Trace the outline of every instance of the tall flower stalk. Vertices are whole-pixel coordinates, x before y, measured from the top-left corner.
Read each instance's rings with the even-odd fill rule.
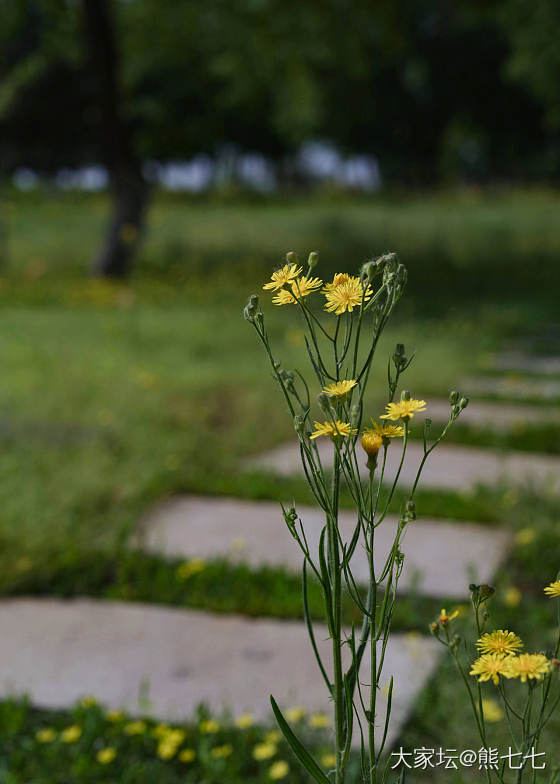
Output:
[[[414,498],[425,463],[469,400],[451,392],[449,418],[441,432],[431,435],[431,421],[426,418],[422,426],[423,454],[400,514],[393,543],[380,569],[375,566],[376,531],[390,512],[405,462],[414,417],[425,412],[426,402],[413,399],[406,390],[395,400],[401,377],[411,363],[402,344],[398,344],[388,364],[386,411],[376,421],[364,416],[366,394],[378,341],[406,284],[406,270],[393,252],[366,263],[357,276],[339,272],[327,284],[312,275],[318,261],[317,253],[310,253],[305,272],[294,253],[288,253],[285,263],[262,288],[272,292],[273,305],[298,308],[306,330],[305,343],[313,377],[308,381],[300,371],[285,370],[274,354],[258,297],[252,294],[243,312],[263,344],[298,435],[302,467],[308,484],[325,518],[317,552],[310,549],[304,525],[295,506],[282,507],[284,519],[303,556],[303,603],[306,626],[318,667],[334,706],[334,770],[325,772],[287,722],[273,697],[271,703],[280,728],[297,757],[315,782],[344,784],[353,738],[359,738],[362,781],[370,784],[387,781],[388,765],[382,761],[390,720],[394,679],[389,682],[386,714],[380,726],[378,695],[404,559],[401,547],[406,528],[417,517]],[[320,653],[308,607],[307,587],[310,574],[321,584],[325,616],[333,657],[327,665]],[[345,486],[353,500],[355,523],[351,537],[344,539],[339,524],[340,492]],[[348,593],[362,618],[357,627],[344,628],[342,614],[343,594]],[[354,576],[355,558],[365,551],[369,570],[368,585],[359,585]],[[396,471],[389,471],[387,459],[389,449],[400,449]],[[318,445],[323,438],[332,442],[329,457]],[[369,649],[368,675],[363,672],[364,653]],[[322,309],[310,304],[322,295]],[[375,727],[381,727],[381,739],[376,738]]]

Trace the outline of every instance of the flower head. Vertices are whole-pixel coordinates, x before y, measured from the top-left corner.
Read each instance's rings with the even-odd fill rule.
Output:
[[[522,641],[515,633],[505,630],[497,630],[490,633],[486,633],[477,641],[476,645],[479,651],[484,654],[490,653],[510,655],[515,654],[523,647]]]
[[[386,419],[394,421],[401,419],[406,422],[413,417],[415,413],[424,411],[426,407],[426,402],[422,400],[411,399],[407,400],[402,400],[396,403],[389,403],[386,407],[386,414],[380,416],[381,419]]]
[[[196,753],[193,749],[187,748],[181,751],[178,758],[181,762],[188,763],[193,762],[196,757]]]
[[[223,744],[225,745],[214,747],[211,751],[211,756],[215,759],[221,759],[229,757],[233,752],[233,746],[230,744]]]
[[[245,713],[241,715],[237,718],[235,722],[235,726],[240,729],[246,729],[251,727],[254,722],[254,718],[252,714]]]
[[[176,576],[178,580],[185,581],[204,570],[206,567],[206,562],[200,558],[193,558],[180,564],[176,570]]]
[[[351,280],[351,276],[346,273],[336,273],[333,278],[333,282],[325,284],[323,288],[324,293],[331,291],[338,286]]]
[[[61,738],[64,743],[74,743],[78,741],[82,734],[82,728],[78,725],[72,725],[64,729],[61,733]]]
[[[301,706],[295,706],[286,710],[285,715],[286,719],[290,722],[298,722],[302,720],[305,715],[305,709]]]
[[[506,658],[506,670],[503,675],[508,678],[518,678],[523,682],[527,682],[528,679],[540,680],[551,671],[551,663],[544,654],[525,654],[517,656],[510,656]]]
[[[268,776],[272,780],[279,780],[285,778],[288,774],[290,769],[288,763],[282,760],[279,760],[272,764],[269,770]]]
[[[470,671],[470,675],[478,677],[479,682],[489,681],[491,678],[495,685],[498,685],[500,675],[505,676],[508,671],[507,661],[514,657],[491,653],[480,656],[473,664]]]
[[[361,444],[367,455],[376,455],[383,444],[383,440],[380,435],[370,430],[365,430],[361,439]]]
[[[315,421],[314,424],[315,430],[311,433],[310,438],[313,439],[324,436],[327,436],[334,440],[338,437],[348,437],[357,433],[357,429],[352,428],[350,424],[337,420],[333,422],[326,421],[322,423]]]
[[[200,722],[199,728],[201,733],[206,734],[213,734],[219,731],[221,725],[217,721],[212,719],[207,719],[209,720],[204,720]]]
[[[53,728],[49,727],[37,731],[35,736],[38,742],[43,743],[49,743],[55,740],[56,736],[56,732]]]
[[[443,608],[440,613],[439,622],[444,625],[448,624],[450,622],[456,618],[460,614],[458,609],[454,611],[449,615],[444,607]]]
[[[106,747],[101,749],[97,752],[96,757],[97,761],[101,764],[108,764],[112,762],[115,758],[117,753],[115,747]]]
[[[551,598],[560,597],[560,580],[555,580],[557,581],[552,582],[546,587],[544,588],[544,592]]]
[[[383,438],[388,439],[404,436],[404,428],[400,425],[393,425],[385,423],[378,424],[375,420],[371,419],[372,426],[368,430],[379,435]]]
[[[355,307],[359,307],[370,299],[373,292],[369,286],[364,288],[359,278],[347,276],[347,279],[335,283],[337,275],[333,281],[334,282],[323,289],[326,299],[325,310],[340,316],[345,312],[352,312]]]
[[[147,727],[144,721],[139,720],[137,721],[130,722],[124,726],[124,733],[128,735],[138,735],[142,734],[146,731]]]
[[[273,304],[277,305],[296,304],[298,300],[304,298],[322,286],[322,281],[318,278],[310,278],[303,276],[290,284],[291,291],[284,288],[277,292],[272,299]]]
[[[492,699],[482,699],[482,708],[484,719],[488,722],[497,722],[503,719],[505,714],[498,703]]]
[[[314,728],[325,728],[330,727],[331,722],[329,718],[326,714],[322,713],[313,713],[309,718],[309,725]]]
[[[263,286],[263,289],[270,289],[274,291],[281,289],[286,285],[290,283],[298,277],[302,273],[302,268],[297,266],[297,264],[286,264],[281,268],[272,273],[271,277],[271,281]]]
[[[336,764],[336,758],[334,754],[330,753],[325,753],[321,758],[321,763],[326,769],[334,768]]]
[[[106,719],[111,723],[115,723],[121,721],[124,717],[123,711],[113,710],[106,713]]]
[[[335,382],[323,388],[323,392],[328,395],[340,398],[344,398],[348,393],[352,389],[356,386],[357,382],[356,380],[345,380],[341,381]]]
[[[263,760],[268,759],[274,756],[277,752],[277,746],[272,743],[260,743],[254,746],[252,754],[254,759],[259,760]]]

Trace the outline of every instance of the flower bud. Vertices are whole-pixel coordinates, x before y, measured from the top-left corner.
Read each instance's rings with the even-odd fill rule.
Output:
[[[299,437],[303,438],[305,434],[305,421],[302,415],[296,414],[294,417],[294,428]]]
[[[284,510],[283,513],[284,518],[287,525],[290,529],[293,529],[297,520],[297,513],[295,507],[291,507],[287,510]]]
[[[459,402],[460,409],[462,410],[467,407],[467,406],[469,402],[469,398],[467,397],[462,397],[460,401]]]
[[[361,277],[362,281],[367,279],[368,284],[372,284],[376,275],[378,274],[379,270],[377,263],[371,260],[362,265],[360,278]]]
[[[286,254],[286,260],[288,264],[298,264],[298,258],[297,254],[293,251],[291,251]]]
[[[452,406],[457,404],[459,400],[459,393],[454,390],[450,392],[449,398],[449,402]]]
[[[401,393],[401,401],[408,401],[411,399],[411,395],[409,391],[407,390],[403,390]]]
[[[317,397],[318,404],[325,413],[330,416],[332,412],[331,407],[329,396],[325,392],[321,392]]]
[[[426,417],[425,421],[425,425],[426,429],[428,429],[430,428],[432,424],[432,420],[430,417]]]
[[[411,500],[409,500],[406,505],[406,514],[409,520],[415,520],[416,518],[416,507],[415,503]]]
[[[440,632],[440,627],[438,623],[433,622],[429,624],[429,628],[430,632],[434,637],[439,638]]]
[[[308,266],[310,270],[314,268],[317,264],[319,259],[318,253],[316,252],[312,252],[309,254],[308,261]]]
[[[248,321],[252,323],[254,322],[258,312],[259,306],[259,299],[257,295],[253,294],[249,298],[247,304],[244,309],[244,318]]]

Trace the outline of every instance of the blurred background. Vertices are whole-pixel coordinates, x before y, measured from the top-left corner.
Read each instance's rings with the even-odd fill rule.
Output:
[[[308,0],[213,0],[0,0],[0,589],[4,595],[97,596],[279,617],[302,617],[298,580],[284,573],[244,569],[216,560],[185,581],[176,578],[177,560],[130,553],[127,544],[154,503],[183,492],[274,500],[311,500],[302,480],[243,470],[244,459],[291,438],[291,427],[256,341],[241,312],[248,293],[258,292],[287,251],[320,253],[316,274],[325,280],[386,251],[396,251],[409,271],[409,284],[384,340],[374,388],[380,402],[387,358],[398,340],[417,353],[407,383],[416,398],[445,397],[456,385],[473,400],[519,408],[499,427],[492,415],[456,426],[454,442],[496,451],[534,452],[551,459],[560,453],[560,423],[553,413],[560,399],[558,286],[560,282],[560,5],[554,0]],[[423,492],[420,513],[525,530],[499,579],[512,602],[499,604],[505,624],[522,594],[532,603],[524,633],[537,636],[546,626],[538,594],[542,574],[559,568],[557,500],[506,485]],[[410,742],[434,738],[449,719],[444,680],[430,686],[408,729]],[[306,367],[302,333],[294,319],[262,298],[284,366]],[[441,601],[412,598],[396,623],[402,630],[424,630]]]

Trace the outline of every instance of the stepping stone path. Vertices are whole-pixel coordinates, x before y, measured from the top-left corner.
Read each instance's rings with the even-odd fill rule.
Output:
[[[459,422],[465,424],[476,426],[490,426],[494,429],[506,430],[529,424],[543,424],[549,421],[560,422],[560,408],[553,407],[547,408],[535,405],[526,405],[510,403],[496,403],[481,401],[471,401],[466,409],[461,412]],[[448,420],[450,407],[448,400],[430,398],[428,414],[434,422],[444,422]]]
[[[142,548],[167,556],[201,557],[207,559],[223,558],[248,564],[254,567],[284,567],[293,571],[301,570],[302,552],[287,530],[279,503],[253,502],[227,498],[184,497],[172,500],[157,508],[145,521]],[[500,562],[506,555],[511,540],[506,531],[470,524],[453,522],[417,520],[408,525],[402,541],[402,549],[405,554],[405,566],[399,584],[401,591],[412,590],[418,594],[464,600],[468,598],[468,585],[472,582],[490,582]],[[376,529],[375,550],[375,564],[379,574],[393,542],[397,524],[397,519],[389,517]],[[312,554],[316,554],[324,519],[319,508],[298,507]],[[359,583],[367,584],[369,577],[367,558],[364,550],[358,546],[352,560],[353,573]],[[343,538],[350,541],[355,524],[353,513],[341,512],[339,523]]]
[[[560,356],[538,356],[522,353],[524,352],[512,350],[498,354],[493,359],[492,365],[496,369],[506,371],[514,371],[547,375],[551,375],[560,374]]]
[[[324,711],[331,715],[330,701],[308,642],[307,631],[302,623],[255,620],[121,602],[70,600],[17,599],[0,602],[0,691],[3,697],[26,693],[37,706],[64,709],[86,694],[93,694],[109,708],[145,714],[146,708],[138,708],[141,686],[148,686],[149,713],[170,722],[192,717],[197,705],[204,701],[215,714],[234,707],[237,712],[250,712],[260,721],[273,722],[268,696],[272,691],[281,708],[302,705],[309,711]],[[414,635],[396,635],[389,640],[384,671],[385,686],[393,674],[395,680],[388,748],[393,742],[424,682],[433,673],[442,648],[435,640]],[[322,657],[328,665],[330,650],[327,629],[317,626],[315,635]],[[377,734],[381,739],[386,703],[381,687]],[[365,655],[362,666],[370,666]]]
[[[560,399],[560,379],[546,379],[532,378],[512,372],[502,376],[481,376],[462,380],[461,388],[468,390],[470,395],[495,395],[500,397],[518,399],[531,399],[547,401]],[[543,415],[546,416],[546,410],[543,408]]]
[[[470,490],[479,484],[492,485],[504,480],[513,481],[517,484],[528,482],[546,482],[549,487],[556,489],[560,488],[560,457],[519,452],[502,452],[479,448],[440,444],[429,457],[422,473],[421,486],[427,488],[438,488],[450,490]],[[289,443],[278,447],[265,454],[251,460],[246,466],[251,469],[269,471],[282,476],[303,474],[298,443]],[[414,441],[409,443],[399,482],[402,487],[412,486],[423,455],[423,444]],[[394,444],[389,447],[385,475],[388,483],[393,481],[401,456],[401,448]],[[332,466],[333,448],[329,439],[318,439],[318,449],[324,467]],[[365,461],[361,460],[360,468],[364,477],[368,476]]]

